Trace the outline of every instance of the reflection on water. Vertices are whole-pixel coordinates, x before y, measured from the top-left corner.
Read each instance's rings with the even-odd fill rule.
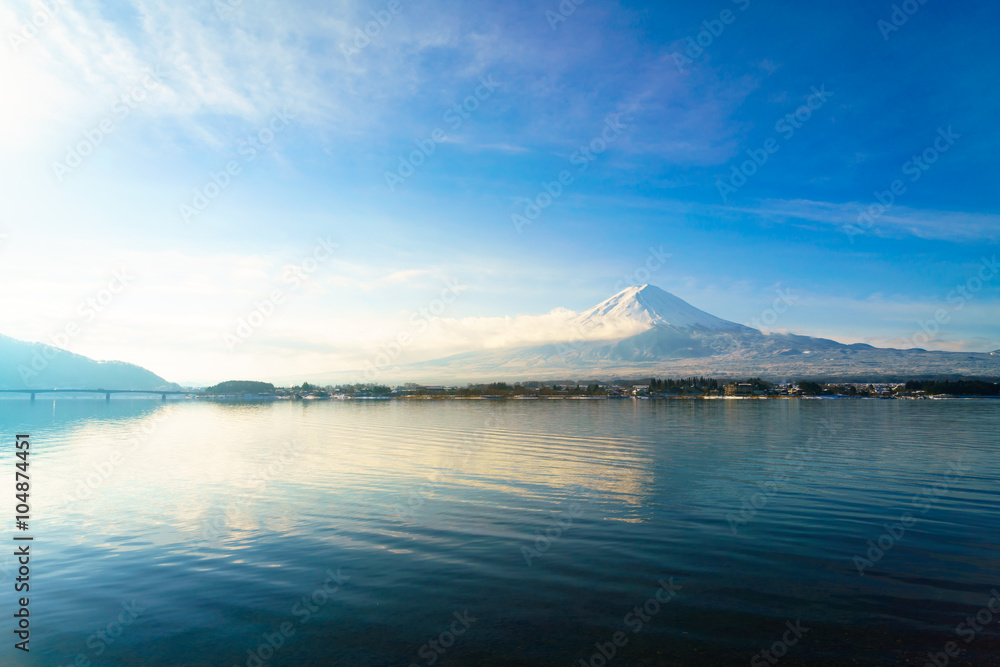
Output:
[[[1000,572],[997,436],[999,402],[986,401],[920,402],[832,401],[485,401],[230,403],[136,401],[0,401],[0,425],[8,440],[16,431],[32,434],[33,651],[15,656],[9,641],[0,648],[0,659],[26,665],[70,664],[80,657],[103,664],[277,665],[588,664],[612,643],[617,664],[726,664],[746,661],[781,639],[790,622],[809,628],[781,660],[786,664],[890,664],[922,661],[952,640],[960,641],[967,664],[990,664],[999,647],[996,622],[967,642],[955,636],[958,623],[987,604]],[[678,589],[668,604],[644,606],[671,577]],[[141,610],[128,625],[115,621],[127,606]],[[903,533],[891,526],[907,511],[914,517]],[[0,577],[10,586],[10,558],[0,562]],[[11,448],[3,448],[3,470],[12,471]],[[616,647],[612,639],[620,630],[628,642]],[[859,575],[857,556],[870,562]]]

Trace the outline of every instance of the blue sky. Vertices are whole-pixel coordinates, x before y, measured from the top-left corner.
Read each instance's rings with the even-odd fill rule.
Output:
[[[616,292],[626,278],[639,280],[652,250],[671,255],[647,280],[718,316],[745,323],[762,316],[782,289],[796,301],[770,328],[906,348],[926,321],[945,311],[927,348],[984,351],[1000,348],[1000,275],[975,283],[984,259],[993,258],[1000,232],[995,163],[1000,71],[994,32],[1000,10],[986,3],[915,2],[893,20],[893,3],[849,2],[811,4],[747,0],[700,3],[524,2],[265,2],[222,0],[193,3],[6,3],[0,10],[0,85],[7,91],[0,168],[5,204],[0,226],[2,334],[45,342],[81,317],[80,304],[101,293],[117,268],[136,275],[66,346],[90,357],[127,359],[181,382],[352,368],[411,326],[412,317],[457,280],[460,295],[399,355],[398,362],[549,335],[545,317],[556,308],[581,311]],[[276,288],[286,298],[244,341],[227,346],[226,335]],[[281,276],[313,255],[320,237],[338,249],[296,285]],[[858,216],[899,180],[893,204],[858,227]],[[545,194],[565,171],[567,182],[554,199]],[[527,225],[523,221],[531,201],[546,204]],[[947,299],[964,284],[969,298]],[[926,151],[933,165],[912,162]],[[733,169],[753,172],[743,184]]]

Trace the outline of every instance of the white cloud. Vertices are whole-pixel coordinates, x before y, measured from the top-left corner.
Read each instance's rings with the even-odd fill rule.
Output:
[[[106,112],[111,103],[150,70],[163,71],[163,87],[143,111],[162,119],[179,121],[191,137],[211,142],[226,119],[257,123],[290,103],[302,112],[299,122],[346,134],[374,125],[379,107],[372,101],[403,96],[414,80],[415,63],[397,59],[400,50],[412,52],[436,42],[408,32],[402,19],[381,40],[395,47],[389,60],[383,50],[373,47],[350,62],[333,46],[347,40],[354,25],[364,25],[359,2],[332,3],[321,9],[271,3],[238,9],[230,18],[219,18],[212,3],[194,4],[139,0],[119,10],[124,14],[134,10],[137,20],[112,22],[101,16],[108,9],[88,2],[59,4],[51,19],[17,50],[0,48],[0,83],[13,103],[3,105],[0,115],[5,127],[19,127],[19,133],[4,133],[3,142],[17,140],[22,148],[66,125],[66,131],[82,131],[81,120]],[[30,18],[34,4],[24,0],[0,9],[2,22],[15,27]]]

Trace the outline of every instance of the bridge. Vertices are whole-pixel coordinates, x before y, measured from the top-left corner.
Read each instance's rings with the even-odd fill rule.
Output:
[[[11,393],[30,394],[31,401],[35,400],[36,394],[47,393],[104,393],[108,402],[113,394],[141,394],[152,395],[161,394],[161,399],[165,401],[168,395],[191,395],[197,392],[187,391],[140,390],[122,389],[109,390],[105,389],[0,389],[0,393]]]

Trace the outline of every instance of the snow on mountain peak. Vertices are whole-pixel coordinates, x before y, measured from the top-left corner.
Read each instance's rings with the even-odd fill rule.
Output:
[[[676,296],[654,285],[647,284],[640,286],[631,286],[581,314],[576,319],[578,325],[587,327],[602,326],[620,327],[629,324],[646,328],[666,326],[685,329],[697,329],[711,331],[749,331],[748,327],[716,317],[693,306]]]

